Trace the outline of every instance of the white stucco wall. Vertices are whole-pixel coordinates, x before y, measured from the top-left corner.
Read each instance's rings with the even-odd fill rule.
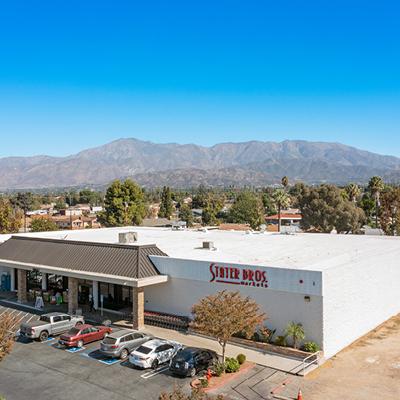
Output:
[[[291,321],[302,322],[307,336],[305,340],[313,340],[322,346],[323,342],[322,332],[323,324],[322,318],[321,273],[316,271],[304,271],[262,267],[253,267],[259,269],[266,269],[270,287],[266,288],[210,282],[210,262],[185,260],[151,256],[153,261],[162,274],[169,274],[169,280],[165,284],[146,287],[145,292],[145,308],[149,310],[190,316],[191,306],[196,303],[203,297],[221,290],[239,290],[244,295],[253,298],[267,315],[266,325],[270,328],[277,329],[276,335],[282,334],[287,325]],[[247,266],[233,264],[238,268],[254,268]],[[310,296],[310,302],[304,300],[305,295]],[[300,279],[304,283],[299,283]],[[218,265],[226,265],[222,263]]]
[[[323,311],[324,317],[323,321],[324,327],[324,351],[327,358],[332,356],[391,317],[400,312],[400,261],[397,257],[386,254],[386,256],[382,256],[382,262],[374,264],[367,258],[355,260],[353,264],[336,267],[323,271],[323,292],[324,296]]]

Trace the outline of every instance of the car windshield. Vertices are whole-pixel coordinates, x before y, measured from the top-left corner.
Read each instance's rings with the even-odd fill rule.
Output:
[[[68,332],[68,334],[73,335],[77,335],[80,331],[79,329],[75,328],[71,328]]]
[[[40,317],[40,321],[46,322],[50,323],[50,318],[47,316],[43,315]]]
[[[109,336],[104,338],[103,343],[108,344],[115,344],[117,341],[117,339]]]
[[[188,361],[192,359],[192,357],[193,353],[189,351],[182,350],[177,353],[175,357],[176,360]]]
[[[151,348],[144,346],[140,346],[140,347],[136,349],[136,353],[137,352],[145,354],[149,354],[152,350]]]

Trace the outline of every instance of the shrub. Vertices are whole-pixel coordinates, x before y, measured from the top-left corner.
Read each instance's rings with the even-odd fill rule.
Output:
[[[266,327],[262,327],[257,331],[255,332],[253,336],[253,340],[264,343],[271,343],[274,335],[276,331],[276,329],[272,330]]]
[[[238,354],[236,358],[237,360],[240,365],[244,364],[244,363],[246,360],[246,356],[243,354]]]
[[[209,383],[207,379],[205,378],[200,378],[201,387],[206,388],[204,387],[208,387]]]
[[[317,343],[310,341],[311,342],[306,342],[302,347],[303,350],[307,352],[314,353],[320,350],[320,349]]]
[[[237,359],[233,358],[227,358],[225,362],[225,372],[229,373],[233,373],[238,371],[240,369],[240,365]]]
[[[221,362],[216,362],[214,366],[213,367],[213,371],[217,377],[221,376],[225,371],[226,367],[225,363]]]
[[[277,336],[276,341],[275,339],[275,344],[279,346],[286,346],[287,344],[286,339],[286,335],[280,335],[282,336]]]

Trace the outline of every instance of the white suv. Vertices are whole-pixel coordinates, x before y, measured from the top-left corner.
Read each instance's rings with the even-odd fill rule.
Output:
[[[156,369],[160,365],[169,362],[174,356],[182,347],[180,343],[172,341],[163,340],[159,339],[154,339],[145,343],[140,346],[130,354],[129,358],[129,362],[134,365],[143,368],[151,368]]]

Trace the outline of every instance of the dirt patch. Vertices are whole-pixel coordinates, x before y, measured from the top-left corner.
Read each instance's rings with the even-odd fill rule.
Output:
[[[308,400],[327,400],[340,398],[356,400],[375,399],[396,400],[400,399],[400,313],[386,322],[339,353],[318,369],[307,375],[303,383],[303,396]]]

